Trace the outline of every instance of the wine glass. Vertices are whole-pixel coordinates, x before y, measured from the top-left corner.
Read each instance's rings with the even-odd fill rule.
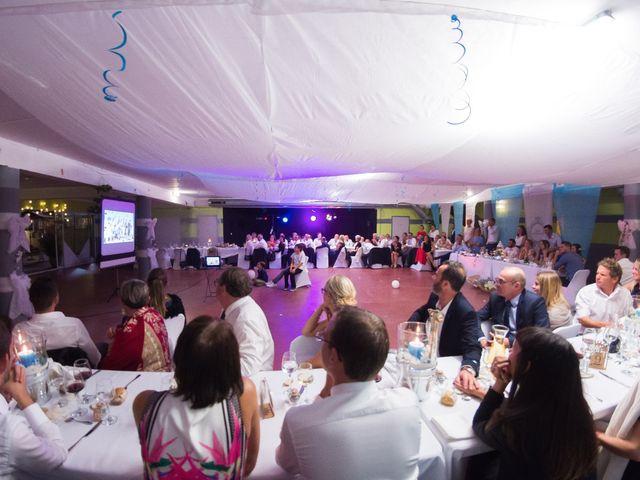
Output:
[[[112,380],[108,379],[104,379],[97,383],[96,396],[97,400],[103,404],[103,410],[104,414],[102,418],[102,424],[108,425],[112,425],[117,422],[118,418],[110,413],[109,405],[112,401],[114,392]]]
[[[591,376],[589,369],[590,360],[596,344],[598,334],[597,329],[593,328],[585,328],[582,337],[581,351],[583,358],[581,361],[581,375],[583,378],[587,378]]]
[[[74,361],[74,374],[76,371],[78,375],[82,377],[86,387],[86,382],[92,375],[92,371],[91,366],[89,360],[85,358],[81,358]],[[80,399],[81,403],[84,405],[88,405],[94,400],[95,396],[85,392]]]
[[[282,368],[283,372],[287,374],[288,378],[288,384],[290,385],[292,381],[291,377],[293,373],[296,369],[298,365],[295,352],[291,351],[283,352],[282,361]]]
[[[84,389],[85,385],[85,380],[82,374],[80,369],[73,367],[72,372],[72,377],[67,381],[66,388],[66,392],[70,393],[74,395],[78,404],[77,409],[70,413],[72,418],[78,418],[86,415],[88,412],[87,408],[81,406],[78,394]]]
[[[313,365],[309,362],[302,362],[299,364],[297,378],[301,385],[306,389],[314,380],[313,371],[312,373]]]

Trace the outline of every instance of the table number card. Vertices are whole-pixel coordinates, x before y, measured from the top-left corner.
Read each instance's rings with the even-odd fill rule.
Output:
[[[598,369],[602,370],[606,369],[608,353],[608,347],[606,344],[604,348],[600,348],[591,355],[590,360],[590,368]]]

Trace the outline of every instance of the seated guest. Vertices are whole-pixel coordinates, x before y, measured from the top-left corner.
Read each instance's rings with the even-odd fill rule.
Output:
[[[549,319],[544,299],[525,289],[526,278],[522,269],[515,267],[508,267],[503,269],[495,280],[496,292],[492,292],[489,300],[478,313],[479,323],[489,319],[493,325],[498,324],[508,327],[509,331],[505,340],[507,346],[512,345],[517,331],[527,326],[536,326],[550,328]],[[489,344],[484,337],[481,341],[483,348]]]
[[[432,251],[433,249],[433,245],[430,237],[428,236],[421,240],[422,241],[420,245],[417,250],[415,260],[417,264],[428,265],[435,271],[436,269],[434,262]]]
[[[435,248],[442,249],[452,249],[452,245],[450,241],[447,237],[446,232],[441,232],[439,237],[435,243]]]
[[[620,281],[620,285],[625,285],[630,282],[631,282],[633,278],[632,273],[633,263],[629,260],[630,250],[627,246],[617,246],[614,250],[614,258],[620,266],[622,270],[622,275]]]
[[[34,307],[35,313],[31,319],[20,324],[20,328],[29,333],[45,333],[47,350],[55,350],[69,347],[83,349],[92,366],[97,367],[101,359],[101,354],[89,334],[82,321],[77,318],[65,316],[63,312],[55,311],[60,299],[58,290],[54,280],[46,277],[39,277],[34,280],[29,290],[29,298]]]
[[[12,337],[9,320],[5,317],[0,323],[0,453],[0,478],[9,479],[37,476],[39,478],[48,478],[48,474],[63,463],[67,457],[67,449],[57,425],[50,421],[37,403],[32,400],[26,388],[26,372],[23,366],[17,365],[13,355]],[[16,402],[18,409],[10,409],[8,402],[12,399]]]
[[[181,314],[186,316],[184,307],[181,299],[177,295],[168,293],[166,291],[168,281],[165,271],[159,267],[150,271],[147,280],[147,284],[149,288],[150,296],[150,306],[156,310],[165,318],[172,318]]]
[[[455,242],[452,246],[452,251],[453,253],[457,253],[468,252],[469,250],[468,246],[463,242],[463,236],[459,234],[456,237]]]
[[[276,240],[275,235],[271,234],[268,241],[267,242],[268,252],[276,252],[278,249],[278,240]]]
[[[284,277],[284,290],[294,291],[296,288],[296,283],[295,276],[303,271],[307,269],[307,263],[308,259],[304,252],[304,243],[299,243],[294,248],[294,253],[291,255],[289,267],[285,268],[270,282],[266,283],[266,287],[275,287],[280,279]],[[289,286],[289,282],[291,282],[291,289]]]
[[[429,237],[432,242],[436,242],[440,234],[440,233],[436,228],[434,224],[430,224],[429,227],[429,231],[427,235],[427,237]],[[417,233],[416,236],[417,238]]]
[[[125,316],[123,323],[115,328],[109,329],[107,336],[112,339],[107,356],[103,358],[100,364],[100,369],[113,370],[140,371],[171,371],[171,359],[169,351],[167,330],[162,315],[157,311],[149,306],[149,288],[143,281],[136,279],[130,279],[121,284],[120,289],[121,306]]]
[[[337,243],[339,239],[339,234],[336,233],[333,238],[328,241],[328,245],[331,250],[335,250],[336,248]]]
[[[251,376],[260,371],[273,369],[274,351],[274,344],[265,315],[261,308],[250,296],[252,289],[248,274],[240,268],[230,268],[223,271],[222,275],[216,280],[216,296],[223,309],[220,318],[230,323],[239,344],[242,373],[245,376]]]
[[[598,470],[599,478],[606,480],[637,480],[640,476],[640,378],[628,391],[622,401],[618,404],[604,433],[597,431],[596,436],[599,443],[603,447],[598,460]]]
[[[466,273],[462,264],[458,262],[447,261],[437,269],[432,292],[427,303],[415,311],[408,320],[425,322],[429,317],[428,309],[440,309],[444,316],[444,322],[441,330],[438,355],[443,357],[462,355],[461,369],[456,381],[461,383],[466,387],[476,384],[475,378],[479,370],[479,363],[482,351],[478,341],[481,331],[476,312],[461,292],[466,279]]]
[[[595,282],[580,289],[576,296],[576,318],[585,327],[597,328],[610,326],[615,321],[629,313],[632,308],[632,297],[628,290],[620,286],[619,281],[622,274],[622,270],[617,262],[612,258],[605,258],[598,263]]]
[[[632,295],[640,295],[640,258],[634,262],[632,270],[632,280],[623,287],[627,288],[630,291]]]
[[[556,272],[542,271],[537,274],[536,279],[532,287],[533,292],[540,296],[544,299],[548,314],[550,323],[550,328],[553,330],[559,327],[570,325],[573,317],[570,306],[562,292],[562,286],[560,278]]]
[[[428,234],[426,230],[425,229],[424,225],[420,224],[419,227],[418,231],[416,233],[416,239],[418,236],[422,236],[422,238],[425,238]]]
[[[210,316],[201,316],[188,323],[178,339],[174,356],[176,389],[167,391],[143,391],[134,399],[133,412],[139,434],[146,478],[162,478],[168,475],[174,478],[209,478],[210,472],[224,472],[224,478],[241,478],[250,474],[255,466],[259,450],[260,426],[256,389],[251,379],[241,377],[240,359],[238,343],[229,324],[222,321],[214,321]]]
[[[251,256],[256,245],[256,238],[252,237],[252,235],[247,233],[244,245],[244,252],[245,258],[247,258]]]
[[[391,268],[398,268],[398,261],[402,262],[402,247],[398,236],[394,236],[392,241],[390,245],[391,251]]]
[[[261,287],[266,285],[268,282],[268,275],[266,269],[266,263],[263,261],[259,261],[253,270],[255,276],[251,280],[253,286]]]
[[[522,224],[517,227],[516,234],[514,241],[515,242],[515,246],[521,249],[524,245],[524,244],[527,239],[527,234],[526,227]]]
[[[582,249],[581,244],[577,243],[573,243],[571,247],[571,251],[578,254],[578,255],[582,256]]]
[[[552,265],[555,257],[555,252],[550,248],[550,244],[548,240],[544,239],[539,242],[539,250],[537,259],[537,263],[541,265]]]
[[[302,336],[310,338],[314,338],[325,330],[333,314],[342,306],[348,305],[353,306],[357,304],[356,296],[357,292],[352,282],[348,277],[340,275],[334,275],[327,280],[322,290],[323,298],[323,303],[319,305],[305,324],[302,330]],[[320,346],[315,342],[318,351],[316,355],[309,360],[313,364],[314,368],[322,368],[322,360],[319,354]]]
[[[478,254],[480,253],[485,244],[485,240],[482,235],[480,227],[476,227],[470,241],[469,246],[471,250],[471,253]]]
[[[536,263],[537,259],[537,255],[533,245],[533,241],[527,238],[524,242],[523,246],[520,250],[518,257],[521,261],[532,262]]]
[[[505,256],[510,259],[513,259],[518,258],[519,254],[519,248],[516,246],[515,239],[511,238],[509,239],[508,240],[507,247],[505,247],[504,252]]]
[[[413,392],[405,388],[378,389],[374,379],[384,364],[389,350],[389,339],[385,323],[373,314],[355,307],[347,306],[339,309],[334,315],[325,331],[321,349],[324,367],[333,384],[329,398],[319,398],[312,404],[292,408],[286,413],[280,435],[281,442],[276,451],[276,462],[290,474],[312,479],[351,479],[378,478],[382,479],[417,478],[422,423],[417,398]]]
[[[563,286],[567,286],[577,271],[584,268],[583,258],[571,251],[571,243],[567,241],[563,241],[559,246],[557,258],[553,266],[554,270],[558,271],[561,277]]]
[[[498,452],[483,459],[497,458],[497,473],[491,477],[500,480],[520,479],[525,480],[560,479],[575,480],[593,478],[597,453],[592,414],[584,397],[577,356],[571,344],[565,339],[544,328],[525,328],[517,332],[517,340],[508,359],[497,357],[491,368],[496,381],[486,394],[473,419],[473,430],[480,439]],[[472,458],[467,474],[468,478],[483,478],[491,468],[486,464],[481,467]],[[511,387],[507,399],[503,396],[507,386],[511,381]]]

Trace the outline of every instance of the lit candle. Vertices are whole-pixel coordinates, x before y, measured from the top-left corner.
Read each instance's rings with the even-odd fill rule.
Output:
[[[25,368],[29,367],[38,363],[38,359],[36,353],[32,350],[27,349],[27,345],[23,345],[22,350],[18,353],[19,361]]]
[[[425,352],[425,344],[420,341],[418,337],[417,337],[408,344],[408,352],[420,361]]]

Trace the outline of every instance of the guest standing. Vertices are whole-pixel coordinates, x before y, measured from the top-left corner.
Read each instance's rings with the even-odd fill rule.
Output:
[[[138,427],[146,479],[173,478],[211,478],[211,474],[224,474],[224,478],[243,478],[251,473],[257,461],[260,438],[260,420],[255,386],[251,380],[241,376],[239,347],[230,324],[201,315],[187,325],[178,339],[174,357],[176,389],[162,392],[144,391],[137,396],[133,405],[134,418]]]
[[[143,281],[136,279],[131,279],[124,282],[120,287],[120,294],[122,307],[125,317],[123,323],[114,329],[110,329],[107,334],[112,340],[107,356],[103,358],[100,364],[100,369],[113,370],[142,371],[171,371],[171,359],[169,351],[167,330],[162,315],[156,310],[148,306],[150,298],[148,286]]]
[[[562,292],[562,285],[557,272],[543,271],[537,274],[536,279],[532,287],[533,292],[540,296],[544,299],[549,317],[550,327],[553,330],[559,327],[570,325],[573,317],[570,306]]]
[[[500,480],[579,480],[593,477],[597,452],[593,421],[590,409],[584,398],[577,357],[574,349],[568,341],[546,329],[538,328],[526,328],[519,331],[509,359],[497,358],[491,368],[496,380],[485,396],[473,419],[473,430],[480,439],[498,452],[497,471],[493,478]],[[477,467],[472,460],[468,474],[474,474]],[[511,381],[511,387],[508,399],[504,399],[504,392]],[[485,475],[488,470],[486,465],[479,469]]]

